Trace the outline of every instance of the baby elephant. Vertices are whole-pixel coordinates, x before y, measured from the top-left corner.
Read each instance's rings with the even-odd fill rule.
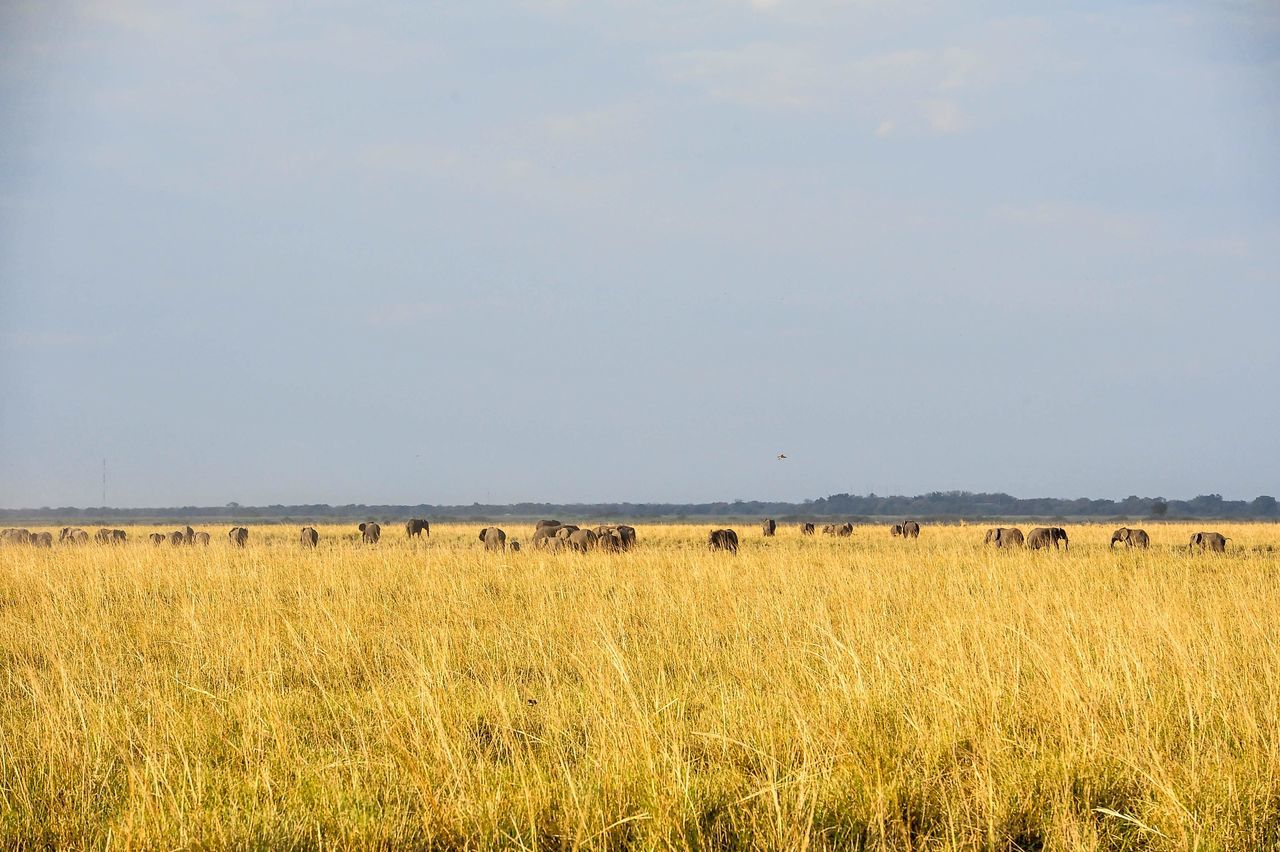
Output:
[[[812,523],[806,522],[801,525],[801,531],[802,535],[814,535],[816,530],[815,525]]]
[[[361,534],[363,542],[367,544],[375,544],[380,540],[381,529],[380,525],[375,522],[370,521],[358,525],[358,529]]]
[[[911,520],[907,520],[902,525],[902,534],[904,538],[918,538],[920,534],[920,523]]]
[[[308,526],[301,529],[300,535],[301,545],[305,548],[315,548],[318,543],[318,532],[312,527]]]
[[[902,524],[895,524],[890,527],[891,537],[900,537],[904,535],[903,526]]]
[[[1189,548],[1193,550],[1198,547],[1202,551],[1207,549],[1213,552],[1221,553],[1225,553],[1226,542],[1230,539],[1217,532],[1197,532],[1191,536]]]
[[[249,530],[241,526],[231,528],[228,533],[229,542],[234,546],[238,547],[242,547],[246,546],[249,536]]]
[[[1149,544],[1149,537],[1145,530],[1140,529],[1120,528],[1113,533],[1109,547],[1113,547],[1118,542],[1124,543],[1128,547],[1148,548]]]
[[[153,545],[163,545],[167,540],[166,535],[162,533],[151,533],[148,537]]]
[[[984,543],[1001,547],[1022,546],[1024,542],[1023,532],[1017,528],[993,528],[988,530],[984,539]]]
[[[764,519],[762,522],[762,532],[764,537],[771,537],[775,536],[776,530],[776,522],[772,519]]]
[[[738,537],[735,531],[731,529],[717,529],[710,532],[708,540],[708,547],[712,550],[725,550],[736,555],[738,551]]]

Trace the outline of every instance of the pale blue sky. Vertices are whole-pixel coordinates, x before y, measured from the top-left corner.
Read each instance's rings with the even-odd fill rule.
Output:
[[[110,459],[110,504],[795,499],[837,492],[913,493],[957,488],[1064,497],[1280,493],[1280,156],[1280,13],[1274,3],[968,3],[811,0],[467,3],[90,2],[6,3],[0,13],[0,507],[99,504],[101,458]]]

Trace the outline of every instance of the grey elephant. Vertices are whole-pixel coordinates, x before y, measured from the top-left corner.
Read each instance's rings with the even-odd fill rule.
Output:
[[[536,548],[547,548],[558,549],[559,541],[555,534],[559,527],[542,527],[537,529],[531,539],[532,545]]]
[[[163,533],[157,533],[159,532],[149,534],[148,538],[153,545],[163,545],[167,540],[167,536]]]
[[[189,526],[186,526],[183,531],[184,541],[186,544],[191,545],[195,544],[195,540],[196,534],[193,528]]]
[[[735,531],[731,529],[715,529],[710,532],[708,539],[708,546],[710,550],[724,550],[734,554],[738,552],[739,544],[738,537]]]
[[[544,527],[559,527],[564,525],[563,523],[557,520],[549,519],[538,520],[535,526],[535,531]]]
[[[521,549],[521,543],[517,540],[513,540],[508,543],[508,550],[514,552],[519,552]]]
[[[619,524],[615,530],[622,542],[622,550],[628,551],[635,547],[637,542],[637,531],[632,525]]]
[[[772,518],[762,520],[762,532],[765,537],[771,537],[775,536],[776,530],[776,523]]]
[[[430,537],[430,523],[425,519],[420,519],[414,518],[406,521],[404,525],[407,537],[412,539],[420,536],[425,533],[428,538]]]
[[[579,529],[569,533],[567,539],[568,545],[576,552],[586,553],[595,547],[598,539],[597,535],[593,530],[585,529]]]
[[[1128,547],[1134,547],[1145,548],[1149,547],[1149,537],[1145,530],[1123,527],[1114,531],[1108,548],[1113,548],[1116,543],[1123,543]]]
[[[821,530],[822,534],[827,535],[835,535],[836,527],[834,524],[825,524]]]
[[[82,545],[88,544],[90,540],[89,534],[85,531],[81,529],[73,529],[68,534],[67,541],[73,544]]]
[[[43,531],[38,533],[32,534],[30,542],[33,546],[47,548],[52,546],[53,542],[53,537],[51,532]]]
[[[313,527],[308,526],[302,528],[300,534],[301,545],[305,548],[315,548],[318,543],[318,531]]]
[[[186,544],[186,539],[183,531],[173,531],[168,536],[169,543],[173,546],[181,546]]]
[[[908,520],[903,522],[902,527],[902,534],[904,538],[918,538],[920,534],[920,524],[913,520]]]
[[[900,537],[904,535],[904,530],[902,524],[895,524],[890,527],[891,537]]]
[[[834,534],[838,537],[849,537],[853,534],[854,528],[853,524],[846,522],[846,523],[835,527]]]
[[[364,522],[358,525],[358,529],[361,534],[362,541],[367,544],[375,544],[380,540],[381,529],[380,525],[375,522]]]
[[[245,547],[249,537],[249,530],[242,526],[237,526],[228,531],[228,538],[231,545],[238,547]]]
[[[94,534],[94,540],[99,543],[110,544],[124,543],[127,539],[127,533],[123,530],[115,529],[101,528]]]
[[[1056,550],[1059,546],[1060,541],[1064,549],[1069,548],[1069,541],[1066,531],[1059,527],[1039,527],[1031,530],[1026,539],[1027,546],[1034,551],[1052,546]]]
[[[193,544],[203,546],[208,546],[211,539],[209,532],[200,531],[194,533],[193,540]]]
[[[81,531],[77,528],[68,527],[64,527],[59,530],[58,542],[61,543],[68,541],[68,539],[74,540],[74,533]]]
[[[497,550],[505,550],[506,546],[506,532],[497,527],[490,526],[481,530],[479,534],[479,540],[484,543],[486,550],[496,551]]]
[[[597,531],[597,538],[596,545],[598,549],[608,552],[615,552],[623,549],[622,539],[615,529],[605,527],[603,531]]]
[[[801,531],[802,535],[815,535],[815,525],[810,522],[801,523]]]
[[[1208,550],[1213,552],[1224,553],[1226,549],[1226,542],[1230,539],[1217,532],[1197,532],[1190,537],[1189,549],[1194,549],[1198,547],[1201,551]]]
[[[623,524],[608,524],[597,526],[594,530],[598,537],[611,534],[617,537],[620,543],[618,549],[623,550],[630,550],[636,544],[636,531],[634,527]]]
[[[1017,528],[1007,528],[999,527],[988,530],[984,542],[999,547],[1021,547],[1024,542],[1024,536],[1021,530]]]

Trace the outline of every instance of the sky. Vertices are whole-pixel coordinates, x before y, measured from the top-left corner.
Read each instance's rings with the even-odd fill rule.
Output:
[[[108,460],[108,505],[796,500],[836,493],[910,494],[953,489],[1064,497],[1280,494],[1280,8],[1269,2],[939,2],[935,0],[732,0],[323,3],[21,0],[0,6],[0,507],[102,506],[102,462]]]

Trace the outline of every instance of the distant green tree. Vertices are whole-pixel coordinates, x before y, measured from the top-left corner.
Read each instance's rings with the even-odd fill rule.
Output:
[[[1167,515],[1168,509],[1169,507],[1167,502],[1162,499],[1156,499],[1151,505],[1150,510],[1153,517],[1161,518]]]

